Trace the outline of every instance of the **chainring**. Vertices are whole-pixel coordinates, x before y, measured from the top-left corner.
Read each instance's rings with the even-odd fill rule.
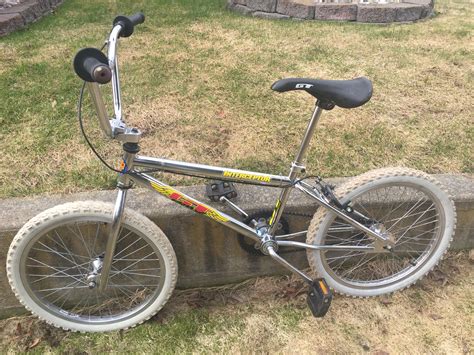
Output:
[[[253,227],[251,223],[252,220],[256,220],[258,222],[264,223],[269,226],[269,221],[274,211],[257,211],[244,220],[243,222],[248,225]],[[239,245],[242,249],[250,254],[255,255],[259,255],[264,256],[264,254],[255,246],[259,245],[249,238],[243,237],[238,238]],[[287,221],[282,217],[278,223],[276,234],[277,235],[289,234],[289,225]]]

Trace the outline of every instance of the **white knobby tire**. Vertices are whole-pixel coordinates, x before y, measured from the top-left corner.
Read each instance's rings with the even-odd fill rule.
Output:
[[[164,233],[150,220],[137,212],[126,209],[125,211],[107,287],[104,292],[100,292],[98,287],[90,288],[89,277],[94,274],[93,262],[99,263],[102,259],[114,208],[112,204],[95,201],[81,201],[57,206],[47,210],[34,217],[23,226],[12,241],[7,258],[7,274],[12,290],[21,303],[34,314],[52,325],[69,330],[85,332],[102,332],[130,328],[150,318],[162,308],[172,294],[177,278],[177,261],[173,248]]]
[[[356,297],[367,297],[390,293],[409,287],[435,267],[447,250],[453,237],[456,221],[456,215],[454,203],[436,180],[422,172],[406,168],[384,168],[371,171],[354,178],[335,189],[335,194],[343,204],[351,200],[353,208],[371,219],[378,227],[385,228],[397,242],[391,252],[379,247],[377,252],[353,251],[321,251],[307,250],[308,261],[313,273],[325,278],[328,284],[337,292]],[[374,246],[373,239],[351,226],[346,222],[323,208],[319,208],[312,219],[307,235],[307,244],[319,245]]]

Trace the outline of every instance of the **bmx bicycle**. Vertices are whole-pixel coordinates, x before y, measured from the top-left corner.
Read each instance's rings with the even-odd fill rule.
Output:
[[[308,304],[314,316],[323,317],[331,304],[332,290],[351,296],[366,297],[395,292],[411,285],[432,269],[446,252],[454,233],[456,214],[453,202],[437,181],[423,172],[399,167],[373,170],[352,179],[336,188],[317,177],[305,176],[304,159],[321,113],[336,106],[349,109],[361,106],[372,97],[372,84],[366,77],[349,80],[319,80],[303,78],[291,78],[276,81],[271,88],[278,92],[301,90],[313,96],[317,102],[287,176],[190,163],[139,155],[141,130],[126,125],[122,116],[117,46],[119,38],[132,36],[135,26],[145,21],[142,13],[131,16],[117,16],[106,42],[107,54],[96,48],[86,48],[79,51],[74,60],[75,73],[85,82],[80,96],[79,115],[82,131],[81,109],[84,87],[88,89],[96,110],[100,125],[106,136],[121,142],[123,149],[122,167],[118,169],[116,205],[95,201],[82,201],[63,204],[47,210],[34,217],[23,226],[12,241],[7,258],[7,275],[13,291],[22,304],[33,313],[50,324],[70,330],[96,332],[130,328],[150,318],[162,308],[172,294],[178,275],[177,259],[171,244],[160,228],[143,215],[125,207],[127,193],[133,184],[154,191],[167,198],[239,233],[241,238],[248,238],[262,255],[266,255],[303,279],[308,285]],[[251,184],[282,189],[270,218],[246,220],[248,214],[228,198],[235,194],[231,182]],[[309,196],[319,206],[307,230],[294,233],[276,233],[290,194],[295,189]],[[207,192],[212,200],[225,202],[235,213],[235,217],[187,195],[151,176],[152,172],[163,172],[212,179]],[[306,249],[311,275],[293,266],[279,254],[279,249],[287,246]],[[111,82],[114,114],[109,119],[99,85]],[[291,240],[306,235],[306,242]]]

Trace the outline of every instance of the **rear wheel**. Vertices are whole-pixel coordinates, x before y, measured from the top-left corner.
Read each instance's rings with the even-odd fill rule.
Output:
[[[373,239],[330,212],[320,208],[313,218],[307,236],[307,243],[317,245],[360,246],[376,246],[374,251],[314,251],[308,250],[307,255],[312,270],[326,279],[329,285],[337,291],[348,295],[364,297],[390,293],[407,287],[422,277],[437,264],[447,249],[453,236],[456,217],[454,204],[449,197],[429,175],[415,170],[403,168],[387,168],[372,171],[355,178],[334,191],[343,204],[351,200],[353,208],[371,221],[367,226],[388,232],[395,245],[390,251],[376,244]]]
[[[7,272],[10,284],[16,296],[32,312],[49,323],[69,330],[98,332],[129,328],[148,319],[161,309],[170,296],[175,286],[177,275],[177,264],[175,255],[171,245],[165,235],[155,224],[145,217],[133,211],[126,210],[118,239],[107,286],[103,292],[99,290],[100,274],[106,243],[112,220],[114,205],[102,202],[88,201],[60,205],[43,212],[28,222],[16,235],[8,252],[7,265]]]

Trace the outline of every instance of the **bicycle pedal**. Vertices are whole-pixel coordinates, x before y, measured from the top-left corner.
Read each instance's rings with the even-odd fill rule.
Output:
[[[225,181],[212,181],[206,185],[206,195],[211,201],[218,202],[222,196],[226,197],[227,199],[231,199],[237,197],[237,192],[233,183]]]
[[[326,282],[323,278],[319,278],[314,280],[308,292],[307,301],[309,307],[314,317],[324,317],[329,309],[333,297],[330,289]]]

